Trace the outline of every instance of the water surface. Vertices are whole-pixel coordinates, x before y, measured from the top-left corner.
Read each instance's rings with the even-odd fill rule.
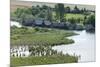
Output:
[[[95,34],[93,33],[88,33],[84,30],[85,31],[73,31],[79,34],[81,35],[77,35],[73,36],[67,38],[72,39],[76,42],[75,43],[67,45],[63,45],[55,46],[51,49],[57,50],[58,52],[61,51],[65,54],[67,53],[71,55],[77,55],[82,57],[77,61],[80,62],[87,62],[92,61],[90,62],[95,61],[95,47],[96,49],[95,42]]]

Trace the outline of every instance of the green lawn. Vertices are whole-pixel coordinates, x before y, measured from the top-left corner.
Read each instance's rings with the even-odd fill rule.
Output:
[[[81,19],[79,20],[83,23],[85,15],[83,14],[76,14],[70,13],[66,13],[65,16],[66,20],[72,19],[73,18],[77,20],[77,19]],[[53,16],[55,16],[56,14],[57,13],[53,12]],[[53,18],[54,18],[55,17],[53,17]]]
[[[11,58],[11,65],[12,67],[15,66],[13,67],[18,66],[23,66],[34,65],[38,65],[49,64],[53,64],[66,63],[74,63],[79,61],[77,61],[78,59],[79,58],[72,56],[67,55],[69,56],[66,55],[60,56],[53,55],[55,56],[49,56],[35,57],[30,57],[16,58]]]
[[[66,19],[70,19],[73,18],[75,19],[79,19],[79,18],[83,20],[85,15],[81,14],[72,14],[68,13],[70,14],[66,14]]]

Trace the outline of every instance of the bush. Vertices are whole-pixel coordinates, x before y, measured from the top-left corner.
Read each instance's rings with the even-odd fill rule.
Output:
[[[87,24],[91,24],[94,28],[95,26],[95,15],[91,15],[86,19],[84,24],[86,25]]]

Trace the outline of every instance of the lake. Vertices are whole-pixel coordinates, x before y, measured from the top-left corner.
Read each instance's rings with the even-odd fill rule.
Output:
[[[81,56],[79,60],[78,59],[79,64],[81,62],[90,62],[91,60],[91,62],[95,61],[96,58],[95,57],[96,53],[95,55],[96,49],[95,51],[96,46],[95,41],[95,33],[88,33],[84,30],[82,31],[75,31],[73,32],[80,34],[78,35],[73,36],[67,38],[72,39],[76,42],[72,44],[69,44],[65,45],[67,44],[63,45],[55,46],[51,49],[57,50],[58,52],[62,51],[64,54],[69,53],[67,54],[74,55]]]

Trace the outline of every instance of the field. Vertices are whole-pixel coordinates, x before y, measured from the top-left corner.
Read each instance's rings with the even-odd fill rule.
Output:
[[[72,18],[79,19],[84,19],[84,16],[86,15],[78,14],[72,14],[68,13],[70,14],[66,14],[66,19],[70,19]]]
[[[32,6],[32,3],[30,2],[24,2],[13,0],[11,0],[11,5],[10,3],[11,8],[10,6],[11,12],[12,12],[16,10],[16,9],[20,7],[21,8],[26,8],[27,7],[28,8]]]
[[[52,48],[48,46],[52,46],[64,44],[74,43],[74,41],[70,39],[64,38],[66,37],[74,35],[76,35],[76,33],[63,30],[54,29],[44,28],[33,28],[27,27],[29,28],[24,27],[20,28],[12,27],[11,30],[11,47],[14,46],[22,46],[20,45],[24,46],[22,45],[33,46],[39,46],[37,47],[30,47],[29,50],[30,51],[33,53],[28,57],[11,57],[11,65],[12,67],[19,66],[33,65],[48,64],[52,64],[65,63],[69,63],[78,62],[78,60],[77,56],[71,56],[67,54],[65,55],[61,53],[63,52],[58,52],[51,49]],[[39,53],[42,53],[42,56],[39,56]],[[46,54],[46,55],[43,54],[45,50]],[[38,52],[38,56],[34,56],[37,54]],[[51,50],[51,55],[50,53]],[[45,45],[45,49],[44,47]]]
[[[16,9],[20,7],[20,8],[31,7],[33,5],[44,5],[44,3],[41,3],[41,4],[37,2],[34,4],[32,3],[34,2],[29,1],[25,2],[27,1],[21,1],[11,0],[11,12],[16,10]],[[95,6],[94,5],[88,6],[90,5],[81,5],[77,4],[77,5],[80,9],[84,7],[85,7],[90,10],[95,10]],[[68,6],[72,8],[73,9],[75,5],[69,4],[65,4],[65,6]],[[52,7],[54,7],[55,3],[50,4],[52,3],[50,3],[45,4]]]
[[[77,62],[77,59],[79,58],[72,56],[43,56],[41,57],[30,57],[16,58],[11,58],[11,65],[12,67],[15,66],[22,66],[35,65],[49,64],[55,64],[64,63],[68,63]]]
[[[41,30],[41,28],[39,31],[35,32],[34,33],[35,29],[34,28],[30,30],[31,29],[25,29],[19,28],[21,29],[17,28],[13,30],[12,28],[11,33],[12,33],[11,36],[12,34],[11,39],[11,46],[18,45],[38,45],[51,46],[63,44],[67,44],[75,42],[74,41],[70,39],[65,38],[65,37],[75,35],[75,33],[71,32],[63,31],[65,30],[60,31],[56,30],[51,30],[45,29],[45,28]]]

